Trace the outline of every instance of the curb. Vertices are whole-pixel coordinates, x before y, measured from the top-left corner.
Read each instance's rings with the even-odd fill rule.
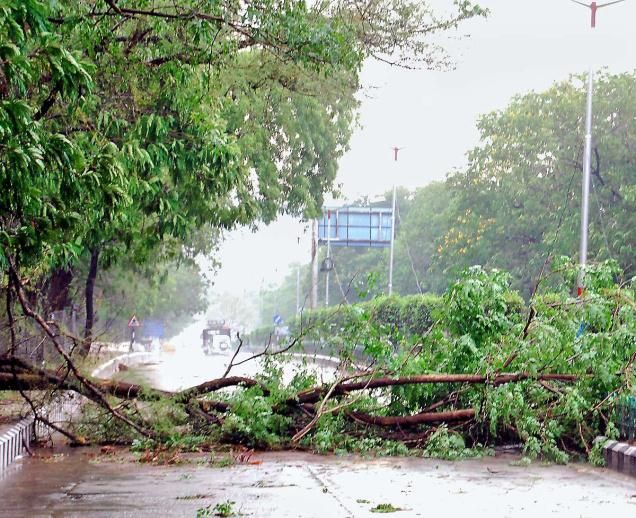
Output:
[[[35,435],[35,427],[33,417],[28,417],[15,424],[7,431],[0,436],[0,474],[19,456],[27,449]]]
[[[611,469],[636,478],[636,447],[626,443],[608,439],[605,437],[601,436],[594,439],[594,444],[602,443],[603,453],[607,468]]]
[[[119,364],[123,364],[127,366],[132,366],[150,362],[157,359],[157,354],[149,352],[135,352],[131,353],[126,353],[116,357],[106,362],[92,371],[91,376],[94,378],[99,378],[108,379],[118,371]]]

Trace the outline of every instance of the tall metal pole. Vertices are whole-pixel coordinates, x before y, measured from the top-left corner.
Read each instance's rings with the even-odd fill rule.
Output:
[[[591,65],[588,77],[588,87],[586,109],[586,128],[583,171],[581,221],[581,234],[579,256],[579,269],[577,281],[577,293],[579,297],[583,295],[585,282],[585,270],[587,262],[589,218],[589,201],[592,135],[592,106],[593,84],[593,69]],[[600,4],[594,1],[588,4],[579,0],[573,0],[571,1],[590,9],[591,15],[591,27],[593,30],[596,26],[596,18],[598,9],[606,7],[615,4],[621,3],[626,0],[616,0]]]
[[[396,196],[396,186],[394,183],[393,188],[392,204],[391,227],[390,252],[389,267],[389,271],[388,292],[389,296],[392,295],[393,281],[393,274],[394,252],[395,228]],[[401,148],[395,147],[391,149],[393,149],[394,155],[394,160],[397,166],[398,154]]]
[[[577,293],[579,297],[582,296],[584,290],[585,270],[587,261],[588,243],[589,217],[589,202],[591,163],[592,131],[592,108],[593,86],[593,70],[591,66],[588,75],[588,87],[586,109],[586,127],[583,170],[581,216],[581,229],[579,259],[580,267],[577,282]]]
[[[318,256],[317,233],[317,220],[312,220],[312,234],[311,257],[311,286],[310,309],[317,309],[318,295]]]
[[[389,273],[388,292],[389,296],[392,295],[393,281],[393,274],[394,252],[395,230],[395,223],[396,201],[396,186],[394,183],[393,189],[392,204],[391,231],[390,250]]]
[[[325,306],[329,306],[329,290],[330,270],[331,269],[327,268],[325,282]],[[331,221],[330,217],[331,215],[330,211],[328,211],[327,235],[327,258],[331,259],[330,258],[330,239]]]

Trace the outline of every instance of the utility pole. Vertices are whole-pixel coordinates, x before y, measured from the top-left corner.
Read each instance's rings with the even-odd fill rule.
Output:
[[[591,65],[588,75],[588,86],[586,108],[586,127],[583,170],[581,214],[581,231],[579,257],[579,269],[577,281],[577,294],[580,298],[584,294],[585,278],[585,270],[587,262],[589,224],[589,203],[591,160],[592,136],[592,109],[593,87],[593,68]],[[598,9],[614,4],[621,3],[626,0],[618,0],[602,4],[599,4],[595,1],[588,4],[577,0],[570,0],[573,2],[583,6],[589,8],[591,12],[591,27],[593,30],[596,26],[596,15]]]
[[[296,290],[296,314],[300,314],[300,265],[298,265],[297,268]]]
[[[393,187],[392,204],[391,229],[390,250],[389,271],[388,292],[389,296],[392,295],[393,281],[393,274],[394,252],[395,231],[395,227],[396,197],[396,184],[394,183]],[[394,155],[394,160],[397,166],[398,152],[402,149],[397,147],[392,148]]]
[[[318,262],[317,229],[317,220],[312,220],[312,230],[311,259],[311,285],[310,308],[315,309],[317,308],[318,292]]]
[[[327,236],[327,259],[330,260],[330,244],[331,222],[331,212],[332,211],[328,210]],[[330,272],[330,268],[327,268],[326,272],[325,281],[325,306],[328,307],[329,303],[329,288]]]

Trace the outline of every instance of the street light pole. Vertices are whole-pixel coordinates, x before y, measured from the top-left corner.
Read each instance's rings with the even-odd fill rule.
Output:
[[[314,219],[312,222],[312,233],[311,256],[311,286],[310,309],[317,309],[318,299],[318,252],[317,229],[318,221]]]
[[[330,244],[331,222],[331,212],[332,211],[328,210],[327,236],[327,258],[330,259]],[[327,268],[325,282],[325,306],[329,307],[329,288],[330,272],[330,268]]]
[[[391,234],[390,247],[390,259],[389,272],[388,293],[390,297],[392,295],[393,281],[393,274],[394,252],[395,228],[395,221],[396,199],[396,186],[395,183],[393,187],[392,204]]]
[[[581,215],[581,231],[579,257],[580,267],[577,280],[577,294],[580,298],[583,294],[584,288],[585,267],[587,262],[589,220],[589,202],[591,163],[592,129],[592,107],[593,85],[593,70],[591,66],[588,75],[588,87],[586,109],[586,128],[584,154],[583,169],[582,194]]]
[[[393,189],[392,202],[391,225],[390,253],[389,268],[388,293],[390,297],[392,295],[393,281],[393,274],[394,252],[395,231],[395,227],[396,197],[396,185],[394,182]],[[398,158],[398,153],[401,148],[395,147],[391,149],[393,149],[394,155],[394,162],[398,163],[397,162]]]
[[[301,266],[298,262],[296,270],[296,314],[299,315],[301,308],[300,295],[301,289],[300,291],[301,272],[300,274]],[[301,237],[299,235],[297,238],[297,245],[300,246]]]
[[[593,86],[593,69],[591,65],[588,75],[588,86],[586,108],[586,127],[583,170],[581,214],[581,231],[579,257],[579,269],[577,281],[577,294],[580,298],[583,295],[585,282],[585,270],[587,262],[589,222],[589,200],[591,165],[592,129],[592,108]],[[597,10],[614,4],[621,3],[626,0],[617,0],[601,4],[594,1],[588,4],[577,0],[570,0],[573,2],[583,6],[589,8],[591,12],[591,27],[593,30],[596,26],[596,20]]]

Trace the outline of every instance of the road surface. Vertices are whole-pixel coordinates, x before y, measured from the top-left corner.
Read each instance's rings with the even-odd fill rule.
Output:
[[[186,328],[181,334],[169,341],[169,351],[158,354],[154,362],[138,367],[133,367],[118,377],[128,381],[144,381],[159,389],[170,391],[174,391],[193,386],[208,380],[217,378],[223,375],[235,351],[230,350],[208,356],[203,353],[201,346],[201,332],[204,327],[204,323],[196,323]],[[296,361],[284,367],[285,379],[290,380],[296,371],[303,369],[313,373],[320,382],[327,382],[334,379],[337,368],[337,360],[320,357],[316,358],[310,355],[304,358],[297,357]],[[262,369],[262,361],[249,361],[233,368],[230,375],[253,376]],[[235,365],[253,356],[255,352],[240,351],[234,361]]]
[[[557,517],[562,518],[634,518],[636,514],[636,481],[616,473],[584,465],[554,466],[533,465],[529,467],[515,466],[511,456],[454,462],[412,458],[363,459],[356,457],[330,457],[291,452],[253,454],[249,464],[239,464],[229,467],[211,467],[208,455],[194,455],[188,463],[171,466],[153,466],[132,462],[129,454],[95,457],[95,452],[76,450],[61,456],[24,459],[16,464],[0,483],[0,515],[4,517],[196,517],[198,510],[229,502],[238,516],[287,518],[292,517],[320,518],[373,517],[378,506],[394,506],[396,517],[537,518]]]

